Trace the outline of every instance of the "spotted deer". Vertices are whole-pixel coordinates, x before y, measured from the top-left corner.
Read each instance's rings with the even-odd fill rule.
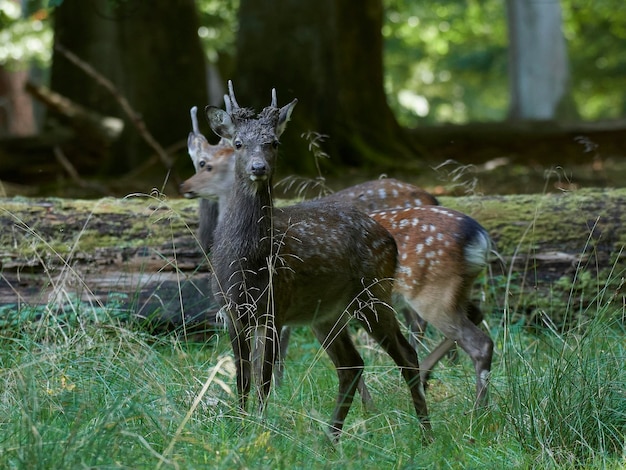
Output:
[[[225,96],[226,111],[209,105],[205,110],[212,130],[234,148],[234,182],[223,213],[215,229],[211,260],[214,275],[212,289],[225,315],[235,361],[239,403],[244,410],[253,381],[256,385],[261,411],[265,406],[271,387],[272,371],[280,346],[279,332],[284,325],[309,325],[336,367],[339,387],[329,432],[335,440],[339,438],[364,367],[363,361],[345,326],[355,317],[397,364],[409,388],[416,413],[425,429],[430,427],[416,353],[402,333],[390,303],[397,258],[395,242],[385,229],[368,216],[349,206],[312,201],[280,209],[273,205],[272,182],[279,139],[286,126],[297,100],[278,108],[274,89],[271,104],[258,114],[238,105],[229,81],[229,95]]]
[[[337,192],[320,200],[350,204],[368,213],[389,231],[398,245],[399,261],[395,287],[396,307],[401,308],[411,331],[421,333],[425,326],[425,320],[430,321],[448,337],[422,362],[421,379],[425,386],[435,364],[458,342],[473,360],[476,370],[476,405],[486,404],[487,380],[490,368],[493,345],[488,335],[476,327],[484,318],[480,309],[470,301],[470,290],[476,278],[486,265],[490,247],[489,235],[476,221],[459,212],[434,206],[438,202],[433,196],[417,187],[391,179],[381,179],[360,184]],[[232,155],[207,145],[202,155],[211,164],[182,184],[181,192],[187,197],[219,198],[219,213],[223,213],[234,176]],[[281,336],[281,358],[285,355],[291,329],[285,327]],[[371,398],[364,383],[359,382],[359,390],[365,403],[369,403]]]
[[[396,240],[398,251],[398,263],[395,279],[394,290],[416,312],[427,322],[433,325],[445,335],[446,339],[422,361],[421,377],[425,385],[434,366],[456,342],[471,357],[476,371],[476,407],[483,406],[487,403],[487,391],[494,344],[489,335],[478,327],[484,317],[481,310],[470,301],[471,288],[477,277],[486,267],[491,249],[491,240],[485,229],[472,218],[455,210],[434,206],[418,207],[372,212],[370,216],[388,230]]]

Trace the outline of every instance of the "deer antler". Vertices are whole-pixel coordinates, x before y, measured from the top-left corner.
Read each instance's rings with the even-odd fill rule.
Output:
[[[277,99],[276,90],[274,87],[271,92],[272,98],[271,103],[271,107],[277,108]]]
[[[197,135],[198,134],[200,133],[197,118],[197,106],[193,106],[190,110],[192,125],[193,134]]]
[[[225,108],[226,112],[230,115],[232,115],[232,104],[230,99],[228,95],[224,95],[224,100]]]
[[[236,109],[240,108],[236,100],[233,87],[233,84],[231,80],[229,80],[228,83],[229,99],[230,97],[231,105],[233,106],[233,110]]]

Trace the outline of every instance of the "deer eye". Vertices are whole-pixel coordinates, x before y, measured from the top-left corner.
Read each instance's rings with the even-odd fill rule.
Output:
[[[213,168],[211,165],[206,165],[205,171],[206,170],[207,172],[211,172]]]
[[[243,146],[243,144],[241,140],[240,139],[236,139],[234,142],[234,147],[237,149],[241,149]]]
[[[201,160],[198,164],[200,168],[204,168],[204,167],[206,164],[206,162],[202,160]]]
[[[279,144],[279,141],[278,140],[274,140],[271,145],[274,149],[278,148]]]

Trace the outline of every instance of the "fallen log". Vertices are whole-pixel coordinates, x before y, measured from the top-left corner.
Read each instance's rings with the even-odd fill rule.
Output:
[[[15,304],[17,308],[25,304],[63,303],[76,298],[89,302],[106,303],[112,294],[125,296],[124,306],[142,318],[155,318],[159,324],[174,327],[185,323],[190,329],[215,322],[216,309],[209,293],[209,271],[207,258],[200,249],[195,234],[197,226],[197,201],[138,195],[121,199],[107,198],[95,200],[41,199],[17,198],[0,200],[0,304]],[[538,309],[542,296],[553,295],[553,286],[564,284],[565,294],[577,293],[576,282],[586,276],[596,280],[599,287],[612,285],[625,275],[626,217],[626,189],[590,189],[556,194],[442,198],[440,203],[471,215],[487,228],[496,244],[489,274],[478,288],[494,297],[491,310],[502,310],[518,304],[519,310]],[[624,295],[615,291],[615,295],[624,302]],[[514,302],[510,297],[514,294],[520,297]],[[538,300],[528,303],[530,297]]]
[[[527,164],[538,163],[544,165],[549,163],[560,164],[564,162],[575,163],[586,163],[599,156],[623,155],[623,142],[626,129],[626,118],[592,122],[525,121],[475,122],[464,124],[445,124],[419,127],[405,130],[407,135],[421,151],[424,157],[436,162],[450,159],[463,163],[481,163],[497,158],[506,157],[510,162]]]

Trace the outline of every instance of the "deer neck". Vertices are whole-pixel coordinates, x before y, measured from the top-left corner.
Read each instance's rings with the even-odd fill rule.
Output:
[[[231,260],[246,260],[246,263],[265,263],[265,258],[270,253],[269,236],[272,225],[273,202],[270,189],[272,185],[264,184],[252,191],[249,187],[235,183],[231,193],[224,204],[220,204],[220,219],[215,237],[220,249],[230,253]]]

